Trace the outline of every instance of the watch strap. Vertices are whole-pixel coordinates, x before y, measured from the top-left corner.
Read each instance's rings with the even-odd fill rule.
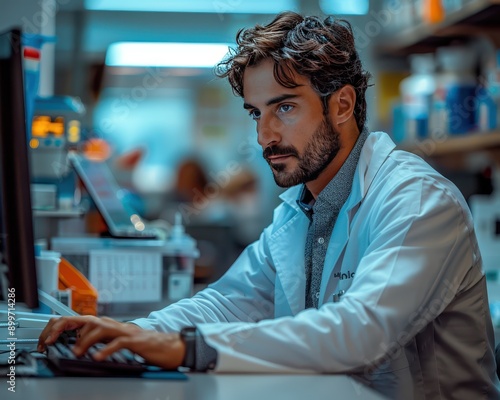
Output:
[[[186,327],[181,330],[180,335],[181,339],[185,346],[185,353],[184,358],[182,362],[182,366],[192,369],[195,369],[196,363],[196,340],[198,333],[196,327]]]

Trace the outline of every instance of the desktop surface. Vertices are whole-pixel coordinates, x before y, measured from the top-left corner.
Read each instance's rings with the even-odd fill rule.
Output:
[[[152,380],[136,378],[72,378],[68,377],[48,378],[17,378],[16,392],[1,398],[51,400],[67,399],[78,400],[150,399],[165,400],[248,400],[263,399],[284,400],[323,399],[327,398],[376,400],[385,398],[367,388],[348,376],[342,375],[320,375],[234,374],[212,374],[190,373],[187,380]],[[7,386],[4,382],[1,386]],[[7,388],[1,388],[6,392]]]

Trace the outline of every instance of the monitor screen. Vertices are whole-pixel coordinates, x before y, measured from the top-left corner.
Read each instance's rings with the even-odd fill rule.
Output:
[[[0,214],[1,223],[0,248],[2,255],[2,262],[8,265],[8,288],[15,288],[15,297],[16,303],[24,303],[31,308],[38,308],[38,297],[34,248],[34,239],[30,187],[30,181],[24,96],[21,36],[20,29],[14,29],[7,32],[0,33],[0,201],[1,205]]]

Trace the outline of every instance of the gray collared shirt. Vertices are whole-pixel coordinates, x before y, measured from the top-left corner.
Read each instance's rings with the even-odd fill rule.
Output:
[[[359,136],[357,141],[350,154],[336,175],[320,193],[315,201],[305,184],[297,201],[298,205],[310,220],[310,224],[307,234],[305,254],[306,296],[305,300],[306,308],[318,307],[319,293],[324,263],[328,244],[340,210],[350,194],[355,171],[358,163],[361,151],[368,134],[365,129]]]

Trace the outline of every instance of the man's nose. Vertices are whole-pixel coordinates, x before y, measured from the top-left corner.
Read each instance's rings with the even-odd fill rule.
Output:
[[[258,144],[263,148],[279,143],[281,140],[281,133],[282,123],[279,119],[272,116],[262,116],[257,124]]]

